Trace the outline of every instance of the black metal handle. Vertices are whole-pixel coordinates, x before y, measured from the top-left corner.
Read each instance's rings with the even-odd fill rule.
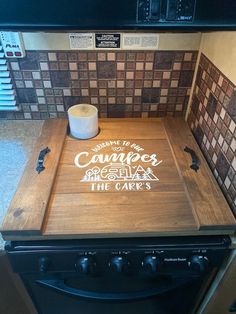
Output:
[[[37,165],[36,170],[38,173],[38,174],[44,170],[45,168],[43,164],[44,162],[45,155],[50,152],[50,150],[47,146],[45,149],[41,150],[39,154],[38,161]]]
[[[170,280],[167,284],[166,282],[160,286],[148,290],[132,292],[125,293],[121,292],[120,293],[102,292],[98,292],[82,290],[73,288],[65,284],[65,281],[61,279],[53,280],[37,280],[36,283],[42,286],[52,289],[56,291],[70,296],[97,301],[128,301],[139,300],[156,296],[177,288],[188,283],[197,277],[189,277],[187,278],[179,278],[174,280]]]
[[[192,166],[191,164],[190,168],[197,172],[199,169],[200,165],[200,161],[194,150],[193,150],[190,148],[186,146],[184,149],[184,151],[190,154],[192,158]]]

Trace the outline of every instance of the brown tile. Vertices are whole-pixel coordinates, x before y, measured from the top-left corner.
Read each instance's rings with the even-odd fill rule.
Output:
[[[126,65],[126,69],[129,70],[135,70],[136,66],[136,63],[134,62],[127,62]]]
[[[236,91],[234,91],[232,96],[227,107],[227,111],[231,118],[236,122]]]
[[[154,69],[166,70],[171,69],[172,69],[172,65],[175,57],[175,53],[174,52],[170,52],[164,51],[166,52],[155,52],[154,63]]]
[[[88,79],[88,72],[86,71],[79,71],[79,78],[82,79]]]
[[[35,89],[31,88],[26,88],[28,89],[18,89],[17,91],[17,95],[20,103],[37,103],[37,100],[36,93]]]
[[[143,88],[142,93],[142,102],[145,103],[158,103],[160,99],[160,89],[158,88]]]
[[[57,55],[57,59],[60,61],[67,61],[68,59],[67,53],[62,52],[58,52]]]
[[[152,52],[147,52],[146,55],[146,61],[153,61],[154,59],[154,53]]]
[[[68,60],[71,61],[77,61],[77,53],[73,52],[69,52],[67,53],[68,57]]]
[[[69,68],[69,66],[67,62],[59,62],[59,69],[62,70],[68,70]]]
[[[98,78],[101,79],[115,79],[116,77],[116,63],[111,61],[105,61],[103,62],[98,62],[97,64]]]
[[[133,52],[128,52],[127,55],[127,61],[135,61],[136,57],[136,53],[135,52],[131,53]]]
[[[214,115],[216,111],[217,101],[215,97],[214,97],[212,93],[210,93],[210,94],[207,105],[206,109],[211,118],[213,119]]]
[[[126,54],[123,52],[117,52],[117,55],[116,60],[119,61],[125,61],[126,57]]]
[[[51,76],[52,86],[55,87],[70,87],[70,79],[69,72],[65,71],[54,71],[56,72],[51,72]]]
[[[182,61],[184,57],[184,52],[176,52],[174,58],[174,59],[177,63],[177,61]]]
[[[221,179],[224,181],[228,172],[230,166],[229,163],[223,153],[220,152],[220,153],[217,159],[216,165],[216,169]]]
[[[135,71],[135,79],[142,79],[144,76],[144,72],[142,71]]]
[[[27,79],[32,79],[32,73],[29,71],[22,71],[23,77],[24,79],[29,80]],[[18,72],[16,73],[20,73],[20,74],[22,73]],[[15,75],[14,77],[16,78]]]
[[[49,69],[52,70],[58,70],[59,68],[59,66],[57,62],[49,62]]]
[[[88,56],[86,52],[79,52],[78,55],[78,61],[85,61],[90,60],[88,61],[95,60],[96,60],[96,53],[90,52],[92,53],[88,53]]]
[[[19,61],[19,65],[21,70],[38,70],[39,68],[39,62],[38,53],[36,52],[26,52],[26,57],[20,60]]]
[[[194,72],[192,71],[181,71],[179,81],[179,87],[191,87],[192,83],[193,77]]]
[[[137,52],[136,57],[136,61],[144,61],[145,59],[145,53],[143,52]]]

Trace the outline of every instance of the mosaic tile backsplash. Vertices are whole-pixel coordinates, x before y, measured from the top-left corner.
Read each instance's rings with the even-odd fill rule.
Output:
[[[197,141],[201,148],[215,176],[235,215],[236,215],[236,86],[219,71],[216,66],[209,61],[205,55],[201,54],[194,90],[190,112],[188,121]]]
[[[0,112],[0,119],[42,119],[64,117],[69,107],[78,103],[91,103],[98,108],[100,117],[153,117],[170,115],[175,116],[181,116],[185,114],[189,98],[197,56],[197,51],[129,51],[123,52],[101,51],[97,52],[91,51],[82,52],[62,51],[28,51],[25,59],[9,59],[9,65],[17,100],[20,110],[16,112]]]

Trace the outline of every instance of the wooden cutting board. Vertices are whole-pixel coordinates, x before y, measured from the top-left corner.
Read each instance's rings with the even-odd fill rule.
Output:
[[[46,122],[38,145],[26,169],[18,189],[5,218],[2,229],[3,236],[9,239],[21,237],[36,238],[63,238],[132,236],[204,234],[232,233],[236,228],[235,220],[188,127],[182,119],[176,118],[166,119],[109,119],[99,121],[100,132],[95,138],[88,140],[78,140],[67,135],[67,125],[65,120],[50,120]],[[44,146],[53,147],[45,160],[45,170],[39,174],[35,173],[35,165],[40,145]],[[200,160],[200,168],[197,172],[190,168],[192,161],[191,155],[183,151],[186,146],[194,150]]]

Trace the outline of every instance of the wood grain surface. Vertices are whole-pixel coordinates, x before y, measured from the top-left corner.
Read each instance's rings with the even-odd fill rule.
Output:
[[[27,164],[19,185],[3,222],[1,230],[3,234],[19,233],[32,234],[41,234],[41,230],[50,195],[62,149],[67,130],[67,120],[63,119],[59,119],[55,120],[46,120],[43,126],[41,135],[37,141],[32,154]],[[47,146],[52,150],[46,155],[44,164],[45,170],[38,174],[36,170],[39,152]]]
[[[183,123],[182,119],[169,118],[169,119],[164,120],[165,126],[172,149],[176,158],[187,190],[190,196],[193,206],[195,214],[196,213],[199,223],[200,229],[211,229],[223,228],[236,229],[236,221],[214,177],[200,149],[194,139],[189,128],[186,123]],[[200,161],[200,169],[196,172],[189,168],[192,161],[190,155],[183,151],[186,145],[195,151]],[[178,129],[178,137],[176,135]]]
[[[50,171],[42,176],[31,175],[34,170],[39,149],[37,148],[22,179],[15,197],[5,218],[3,233],[4,239],[15,239],[24,237],[28,239],[106,237],[178,235],[221,234],[232,234],[236,229],[236,222],[208,166],[187,125],[182,118],[167,118],[165,119],[105,119],[99,121],[100,133],[94,138],[87,140],[78,140],[67,135],[64,142],[66,125],[65,121],[57,122],[48,122],[43,131],[43,138],[52,141],[57,153],[46,161]],[[185,145],[195,150],[201,162],[200,169],[197,173],[190,168],[191,156],[184,151]],[[131,152],[136,154],[134,160],[122,162],[122,153],[125,157]],[[160,163],[147,159],[154,155]],[[114,160],[103,159],[116,153]],[[21,196],[25,194],[29,195],[23,203]],[[24,210],[20,215],[16,214],[24,205]],[[111,173],[115,176],[111,179],[107,175]]]

